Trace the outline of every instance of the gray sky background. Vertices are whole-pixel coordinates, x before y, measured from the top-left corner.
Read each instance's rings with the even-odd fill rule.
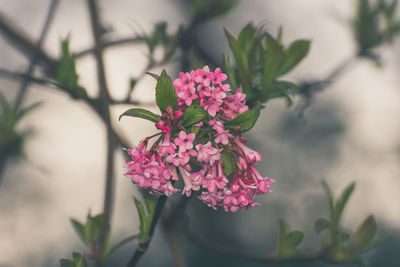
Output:
[[[282,101],[273,101],[268,104],[254,130],[247,134],[250,143],[265,155],[259,167],[261,173],[277,180],[271,195],[258,198],[264,206],[233,217],[259,229],[266,226],[259,223],[267,218],[270,235],[274,235],[276,222],[281,216],[295,228],[303,229],[314,238],[312,224],[316,218],[326,215],[320,180],[325,179],[337,193],[351,182],[356,180],[357,186],[344,217],[344,225],[354,227],[371,212],[375,215],[379,225],[399,231],[400,175],[400,103],[399,58],[400,44],[398,40],[391,46],[378,49],[383,59],[383,68],[378,69],[370,61],[360,60],[323,93],[318,95],[303,119],[297,119],[299,100],[289,109]],[[72,100],[62,94],[46,88],[31,86],[24,105],[41,101],[45,103],[25,120],[21,128],[32,127],[35,133],[26,146],[27,162],[15,162],[8,167],[5,178],[0,188],[0,265],[13,266],[56,266],[58,258],[69,257],[72,247],[82,248],[68,221],[70,217],[84,219],[89,208],[94,214],[102,210],[105,140],[104,129],[96,116],[84,104]],[[203,27],[204,43],[215,57],[227,49],[227,43],[223,34],[224,26],[236,35],[247,22],[264,23],[274,35],[279,25],[284,27],[284,43],[300,38],[312,39],[312,47],[309,55],[288,78],[298,81],[323,77],[357,50],[347,23],[355,7],[355,1],[284,0],[278,1],[253,0],[243,2],[228,16],[209,23]],[[136,32],[149,31],[154,23],[165,20],[173,29],[188,19],[174,0],[140,1],[119,0],[115,1],[101,1],[103,20],[114,29],[113,37],[129,36]],[[70,0],[61,2],[44,47],[54,56],[58,55],[60,40],[70,33],[72,50],[78,51],[91,46],[92,40],[85,1]],[[146,61],[146,48],[142,46],[126,46],[106,51],[106,70],[113,96],[122,98],[127,90],[129,77],[140,73]],[[117,197],[113,222],[113,240],[136,231],[138,219],[130,196],[138,192],[124,176],[122,152],[116,159]],[[0,9],[31,37],[37,38],[50,1],[0,0]],[[113,109],[114,122],[133,144],[156,130],[150,123],[129,119],[118,122],[118,117],[128,106],[120,106]],[[22,71],[26,69],[26,60],[0,36],[0,68]],[[80,80],[91,96],[97,94],[94,61],[90,56],[78,61]],[[134,94],[136,98],[146,102],[153,100],[154,82],[149,78],[144,80]],[[244,243],[257,243],[258,232],[239,227],[235,232]],[[18,83],[0,79],[0,90],[12,99],[18,87]]]

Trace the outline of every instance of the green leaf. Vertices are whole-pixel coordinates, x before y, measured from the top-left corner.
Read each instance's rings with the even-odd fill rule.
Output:
[[[122,114],[120,115],[119,120],[124,116],[127,116],[136,117],[148,120],[153,122],[157,122],[161,120],[160,116],[150,111],[144,109],[138,108],[134,108],[126,111]]]
[[[223,170],[224,174],[228,176],[228,177],[233,174],[236,169],[235,161],[232,156],[227,152],[224,149],[222,152],[222,156]]]
[[[318,234],[323,231],[330,228],[331,226],[330,220],[329,222],[328,220],[323,218],[319,218],[315,223],[315,232]]]
[[[86,239],[85,229],[85,225],[84,225],[78,221],[74,219],[70,219],[70,221],[74,229],[79,237],[82,241],[83,243],[87,245],[88,243]]]
[[[177,95],[174,88],[171,80],[168,76],[165,70],[163,70],[157,82],[156,87],[156,102],[161,111],[165,111],[167,107],[167,106],[171,106],[174,110],[178,110],[179,109],[177,99]]]
[[[87,94],[84,88],[78,84],[79,75],[77,74],[76,69],[75,56],[70,52],[69,45],[70,39],[68,35],[67,38],[61,41],[61,56],[56,74],[54,78],[59,84],[66,88],[75,93],[82,94]]]
[[[140,226],[139,225],[141,234],[143,232],[143,228],[146,223],[146,216],[144,207],[140,201],[137,198],[133,197],[136,208],[139,216]]]
[[[335,205],[334,201],[333,194],[328,184],[323,180],[321,183],[324,190],[326,194],[328,200],[330,212],[331,219],[335,218],[334,217],[335,209]]]
[[[283,60],[284,55],[283,48],[272,36],[268,35],[266,37],[266,48],[262,54],[262,69],[261,86],[263,91],[269,88],[273,84],[274,80],[278,77],[279,73]]]
[[[297,246],[300,244],[304,237],[304,233],[300,231],[294,231],[290,232],[289,226],[282,220],[281,219],[279,223],[280,231],[279,229],[278,245],[277,254],[278,256],[283,258],[287,258],[295,256],[299,253]]]
[[[367,247],[374,236],[376,229],[376,222],[373,216],[371,215],[370,215],[363,221],[356,231],[352,236],[348,244],[347,249],[347,250],[361,252]]]
[[[290,232],[287,236],[288,241],[291,246],[296,247],[301,243],[304,237],[304,233],[300,231],[292,231],[294,232]]]
[[[68,259],[61,259],[60,262],[61,267],[85,267],[87,266],[85,256],[82,254],[75,252],[73,252],[73,258],[72,260]]]
[[[235,72],[234,71],[231,63],[228,56],[223,55],[223,64],[225,72],[227,75],[229,83],[233,92],[236,92],[237,88],[239,88],[238,84],[236,80]]]
[[[269,99],[280,98],[285,97],[289,106],[292,104],[292,95],[294,95],[298,90],[297,85],[291,82],[287,81],[275,81],[273,88],[273,89],[268,91],[267,94],[267,99]]]
[[[233,119],[224,123],[227,128],[233,129],[237,126],[240,126],[240,132],[244,132],[250,130],[255,124],[260,114],[260,106],[258,103],[256,106],[251,109],[247,110],[247,111],[240,114]]]
[[[279,71],[279,76],[285,74],[290,71],[308,54],[310,47],[311,42],[308,40],[297,40],[291,44],[287,50],[284,55],[283,63]]]
[[[238,74],[241,85],[242,86],[245,93],[249,90],[250,90],[250,77],[248,77],[249,73],[249,70],[248,59],[246,55],[242,49],[239,43],[227,29],[224,29],[226,37],[227,37],[229,45],[234,55],[238,71]]]
[[[340,219],[344,209],[350,197],[354,190],[355,186],[355,182],[354,182],[347,187],[345,189],[342,193],[340,197],[337,201],[335,209],[335,213],[334,213],[336,221],[339,222]]]
[[[193,124],[198,122],[204,119],[208,114],[200,105],[196,104],[192,104],[192,105],[185,109],[182,120],[183,122],[183,126],[186,127]]]

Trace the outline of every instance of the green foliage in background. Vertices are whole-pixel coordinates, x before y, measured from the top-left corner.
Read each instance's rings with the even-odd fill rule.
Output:
[[[235,60],[235,66],[230,60],[229,56],[224,55],[224,69],[228,75],[231,87],[235,90],[240,87],[247,96],[247,102],[250,106],[254,106],[257,101],[264,103],[271,99],[285,97],[290,105],[292,102],[291,96],[298,91],[295,83],[279,79],[279,77],[286,74],[299,64],[304,57],[308,54],[311,42],[308,40],[297,40],[291,43],[288,48],[284,48],[282,41],[282,30],[280,29],[277,37],[275,38],[261,28],[258,28],[250,23],[242,29],[236,39],[229,31],[224,30]]]

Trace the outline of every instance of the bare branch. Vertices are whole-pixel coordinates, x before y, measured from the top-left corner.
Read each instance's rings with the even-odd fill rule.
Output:
[[[59,0],[52,0],[42,29],[38,40],[36,44],[35,51],[29,63],[26,73],[27,77],[31,75],[34,69],[34,67],[36,63],[39,58],[39,53],[43,42],[46,37],[48,30],[50,27],[51,23],[56,11],[56,9],[59,3]],[[28,79],[23,79],[16,98],[15,104],[15,108],[18,109],[21,104],[27,87],[29,82]]]
[[[56,60],[55,60],[41,49],[37,50],[34,42],[24,33],[19,29],[15,27],[15,23],[9,20],[5,15],[0,12],[0,32],[4,35],[5,39],[12,47],[16,47],[20,52],[28,58],[32,58],[37,52],[38,56],[38,61],[44,72],[51,77],[58,64]]]
[[[121,39],[112,41],[104,41],[101,43],[101,47],[102,49],[115,46],[130,44],[143,43],[144,39],[143,37],[139,36],[135,37],[125,38]],[[95,52],[95,48],[91,48],[75,53],[75,57],[78,58],[80,58],[86,56]]]

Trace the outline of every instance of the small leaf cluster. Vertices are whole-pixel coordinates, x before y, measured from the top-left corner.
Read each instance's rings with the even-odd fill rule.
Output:
[[[304,233],[300,231],[294,230],[296,231],[291,231],[288,224],[282,220],[280,220],[279,225],[278,247],[277,248],[276,256],[280,258],[288,258],[297,256],[299,254],[299,250],[298,247],[302,241],[304,237]]]
[[[33,110],[40,105],[40,102],[26,108],[16,110],[14,106],[8,102],[4,96],[0,92],[0,162],[3,164],[8,157],[13,157],[22,155],[23,141],[24,143],[25,138],[29,133],[29,131],[24,131],[22,132],[17,129],[18,124],[22,118]]]
[[[61,259],[60,262],[61,267],[84,267],[88,266],[86,260],[85,255],[75,252],[73,252],[72,255],[72,260],[70,259]]]
[[[63,89],[68,91],[71,96],[77,98],[83,97],[87,95],[85,88],[78,84],[79,76],[76,71],[76,66],[75,57],[70,51],[69,45],[70,43],[70,36],[66,36],[68,37],[61,41],[61,53],[58,66],[55,77],[52,78],[61,85]]]
[[[297,91],[297,85],[291,82],[277,79],[282,75],[286,74],[299,64],[303,58],[307,55],[310,48],[310,40],[297,40],[291,43],[286,50],[282,43],[282,31],[280,30],[276,39],[268,33],[250,23],[242,29],[236,39],[229,31],[224,30],[234,57],[235,64],[232,64],[228,56],[224,55],[224,69],[228,75],[230,84],[233,89],[242,88],[247,97],[247,100],[252,106],[258,101],[262,103],[275,98],[286,98],[289,104],[292,102],[291,95]]]
[[[180,35],[182,29],[180,29],[174,34],[169,34],[167,31],[167,22],[160,22],[155,24],[153,29],[150,34],[143,34],[141,37],[144,41],[149,51],[151,60],[153,60],[154,52],[157,47],[162,47],[163,51],[162,62],[167,62],[175,53]]]
[[[400,19],[396,18],[396,13],[398,4],[398,0],[393,0],[389,1],[385,0],[380,0],[374,3],[369,0],[358,0],[358,4],[355,17],[353,18],[351,23],[355,38],[357,41],[359,48],[359,55],[372,59],[379,64],[379,56],[372,51],[370,51],[374,48],[392,40],[400,33]]]
[[[372,215],[368,216],[352,234],[350,230],[344,229],[340,224],[341,217],[350,197],[353,192],[355,187],[355,182],[346,187],[338,199],[334,199],[332,191],[324,181],[322,185],[326,194],[328,199],[330,215],[329,219],[324,218],[320,218],[315,221],[315,229],[316,233],[320,233],[324,231],[328,232],[324,241],[322,249],[314,258],[335,263],[343,263],[347,262],[364,264],[366,262],[362,254],[368,250],[377,246],[388,240],[388,236],[376,236],[375,233],[377,227],[375,219]],[[293,260],[301,259],[299,247],[304,237],[304,232],[296,230],[292,231],[287,223],[280,219],[277,247],[273,258],[276,260],[284,260],[288,259]]]
[[[108,255],[110,251],[109,246],[110,231],[108,226],[106,224],[105,218],[103,214],[99,214],[94,216],[93,217],[89,211],[85,223],[80,222],[74,218],[70,220],[73,227],[78,236],[85,245],[89,248],[90,252],[90,257],[98,262],[102,262]]]
[[[335,199],[331,190],[327,184],[323,182],[323,187],[327,197],[329,205],[330,219],[322,218],[315,221],[315,231],[319,233],[326,230],[328,233],[325,239],[323,253],[329,260],[337,262],[349,261],[364,262],[363,253],[387,240],[387,237],[381,236],[375,236],[375,232],[377,227],[375,219],[372,215],[368,216],[360,225],[353,234],[348,230],[344,229],[340,224],[340,220],[347,203],[355,187],[355,183],[350,184],[341,194],[339,198]]]

